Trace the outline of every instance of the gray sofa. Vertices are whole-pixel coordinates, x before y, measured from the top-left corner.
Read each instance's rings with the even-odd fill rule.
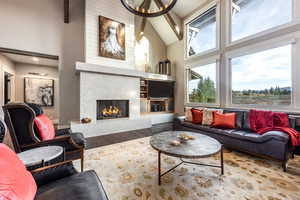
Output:
[[[283,132],[277,131],[271,131],[261,135],[255,133],[250,130],[249,117],[249,111],[245,110],[227,109],[223,109],[225,113],[235,112],[237,117],[236,122],[236,129],[222,129],[214,128],[207,126],[196,124],[186,121],[184,116],[180,116],[175,118],[174,125],[174,130],[180,130],[198,132],[202,134],[210,136],[216,139],[224,145],[225,147],[263,157],[274,159],[280,161],[282,164],[283,170],[286,171],[286,164],[289,158],[291,151],[291,147],[289,141],[289,135]],[[290,119],[290,123],[293,128],[295,123],[293,120],[295,119]]]

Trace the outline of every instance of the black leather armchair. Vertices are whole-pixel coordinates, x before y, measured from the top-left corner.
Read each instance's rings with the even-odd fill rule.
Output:
[[[30,149],[43,146],[47,146],[51,145],[60,146],[64,147],[66,154],[66,160],[74,160],[81,159],[81,170],[83,171],[85,141],[84,137],[82,133],[72,133],[70,129],[66,129],[56,130],[56,136],[53,140],[41,141],[37,132],[38,131],[35,127],[34,122],[35,117],[43,113],[42,107],[34,104],[14,103],[12,104],[8,104],[3,107],[5,117],[5,121],[8,127],[12,140],[15,150],[18,153]]]
[[[78,173],[70,162],[65,162],[31,171],[32,174],[38,186],[38,189],[34,200],[63,200],[67,199],[76,200],[109,200],[105,192],[100,180],[94,170],[86,171],[82,173]]]
[[[2,143],[3,142],[6,131],[6,127],[4,122],[2,122],[1,118],[0,121],[0,143]]]

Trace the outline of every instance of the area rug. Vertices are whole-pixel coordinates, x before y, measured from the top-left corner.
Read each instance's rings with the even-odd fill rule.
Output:
[[[289,162],[288,172],[284,173],[279,162],[267,160],[234,151],[225,150],[224,158],[225,162],[225,175],[220,176],[220,169],[185,164],[163,177],[161,186],[158,185],[157,176],[157,153],[149,144],[150,137],[93,149],[86,151],[85,158],[85,170],[95,170],[100,178],[110,200],[201,200],[300,200],[300,158],[295,158]],[[170,168],[181,160],[174,158],[162,155],[162,164],[163,170]],[[199,160],[198,161],[214,164],[219,164],[219,154],[215,156]]]

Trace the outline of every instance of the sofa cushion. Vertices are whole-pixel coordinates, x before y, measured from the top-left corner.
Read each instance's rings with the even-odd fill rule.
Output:
[[[243,124],[242,128],[246,130],[251,130],[250,121],[249,117],[250,113],[249,111],[245,111],[244,114],[243,118],[244,116]]]
[[[272,128],[274,127],[273,118],[274,115],[272,111],[259,110],[251,109],[249,113],[249,118],[251,130],[257,133],[261,134],[260,131],[266,128]]]
[[[223,113],[223,110],[219,109],[209,109],[205,108],[207,109],[203,109],[203,117],[202,124],[205,125],[211,125],[213,122],[213,114],[214,112]]]
[[[194,124],[190,122],[182,122],[182,124],[183,126],[199,130],[200,131],[206,132],[210,132],[218,134],[221,134],[225,132],[230,133],[236,130],[234,129],[221,129],[208,126],[204,125],[196,124]]]
[[[185,110],[185,120],[188,121],[192,121],[193,119],[192,114],[192,110],[191,112],[192,107],[186,107]]]
[[[182,125],[189,128],[193,128],[193,129],[208,133],[216,134],[234,138],[241,140],[244,140],[253,142],[258,143],[262,143],[272,139],[276,139],[276,140],[284,142],[288,142],[289,140],[289,135],[283,132],[279,131],[270,131],[262,135],[260,135],[249,130],[245,130],[227,129],[222,129],[214,128],[207,126],[195,124],[188,122],[182,122]]]
[[[202,124],[203,116],[203,111],[201,110],[195,109],[191,109],[192,115],[192,122],[196,124]]]
[[[76,174],[53,182],[49,184],[43,186],[39,188],[37,193],[36,200],[63,200],[67,199],[78,200],[108,200],[107,196],[99,179],[94,171],[87,171],[85,172]]]
[[[290,127],[289,118],[287,114],[282,112],[274,112],[273,115],[273,120],[274,126],[279,127]]]
[[[221,114],[217,112],[215,112],[214,115],[214,121],[212,125],[212,127],[219,128],[231,129],[235,129],[236,125],[236,113],[231,113]]]
[[[10,148],[3,144],[0,144],[0,170],[1,174],[0,179],[0,199],[11,200],[33,200],[36,193],[37,187],[35,182],[30,172],[28,172],[21,160],[18,157]]]
[[[38,116],[34,119],[34,122],[38,131],[37,131],[39,135],[39,139],[40,137],[42,141],[54,139],[55,135],[55,130],[52,122],[46,115],[42,114]]]
[[[236,129],[241,129],[243,128],[244,116],[244,111],[239,111],[233,110],[235,111],[231,110],[224,110],[223,113],[236,113]]]
[[[258,143],[262,143],[272,139],[274,139],[285,142],[288,142],[289,138],[288,134],[285,133],[280,131],[271,131],[266,133],[262,135],[260,135],[254,132],[242,130],[235,130],[237,131],[233,131],[231,137],[233,137],[238,138],[242,140],[247,140]]]

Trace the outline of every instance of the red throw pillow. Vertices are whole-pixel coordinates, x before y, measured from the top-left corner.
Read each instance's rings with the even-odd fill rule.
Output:
[[[37,186],[30,172],[26,170],[25,166],[15,153],[8,147],[4,144],[0,144],[0,173],[1,171],[0,180],[0,199],[9,200],[33,200],[35,196],[37,190]]]
[[[236,127],[236,113],[231,113],[221,114],[217,112],[214,112],[214,121],[212,125],[213,127],[220,128],[235,129]]]
[[[34,122],[38,130],[38,133],[42,141],[54,139],[55,135],[55,130],[52,122],[46,115],[42,114],[40,115],[34,119]]]
[[[192,115],[192,123],[198,124],[202,124],[203,116],[203,112],[202,110],[194,109],[195,108],[191,109]]]
[[[286,113],[278,112],[274,112],[273,115],[273,125],[276,127],[285,127],[289,128],[290,126],[289,122],[289,118],[287,114]]]

